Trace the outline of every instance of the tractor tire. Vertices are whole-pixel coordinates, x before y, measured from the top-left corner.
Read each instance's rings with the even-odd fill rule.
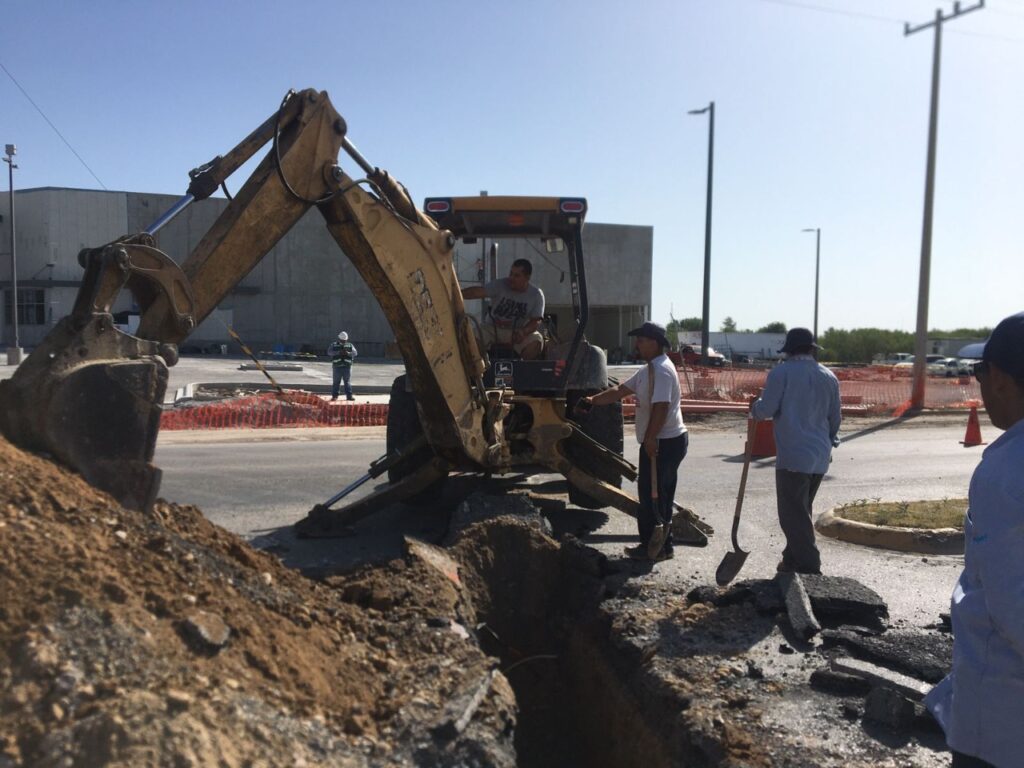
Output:
[[[578,424],[584,433],[614,453],[622,454],[624,443],[624,432],[621,401],[611,405],[594,407],[588,414],[579,414],[574,411],[576,403],[582,396],[596,394],[598,390],[590,390],[584,391],[574,390],[567,393],[567,412],[572,420]],[[589,509],[599,509],[606,505],[569,483],[569,500],[573,505]],[[586,456],[576,455],[571,442],[566,449],[567,459],[578,466],[586,466]],[[621,489],[622,481],[621,475],[617,475],[612,479],[605,479],[610,484]]]
[[[390,394],[386,426],[386,450],[389,456],[393,451],[409,444],[423,434],[414,394],[406,390],[406,375],[402,374],[394,380]],[[389,482],[395,483],[410,475],[434,456],[429,446],[424,446],[387,470]],[[420,492],[405,500],[406,504],[425,505],[438,499],[447,481],[447,477],[442,477]]]

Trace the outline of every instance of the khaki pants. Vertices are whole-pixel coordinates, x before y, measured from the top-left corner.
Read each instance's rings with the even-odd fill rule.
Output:
[[[485,350],[494,344],[510,345],[517,353],[521,354],[523,349],[532,344],[537,343],[542,350],[544,340],[539,331],[535,331],[525,337],[518,343],[512,343],[513,329],[497,327],[492,323],[487,322],[481,326],[482,345]]]

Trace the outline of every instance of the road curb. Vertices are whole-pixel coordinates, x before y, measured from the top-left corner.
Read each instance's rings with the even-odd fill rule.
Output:
[[[815,529],[822,535],[849,543],[883,549],[924,554],[964,554],[964,532],[951,528],[934,529],[904,528],[876,525],[849,520],[838,516],[833,508],[822,514],[815,523]]]

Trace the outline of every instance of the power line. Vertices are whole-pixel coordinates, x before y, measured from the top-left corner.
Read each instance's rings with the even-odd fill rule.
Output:
[[[890,23],[906,24],[906,20],[890,17],[843,10],[816,5],[796,0],[757,0],[762,2],[791,7],[823,13]],[[997,40],[1016,43],[1024,42],[1024,38],[972,31],[956,30],[949,30],[950,34]],[[1007,11],[1001,11],[1007,15],[1024,18],[1024,14]],[[1017,0],[1023,4],[1024,0]]]
[[[103,189],[107,191],[107,188],[93,171],[52,122],[21,85],[9,70],[0,61],[0,67],[7,75],[59,137]]]
[[[905,20],[892,17],[883,16],[853,11],[848,11],[816,5],[795,0],[759,0],[762,2],[770,3],[809,10],[836,15],[880,21],[888,22],[905,23]]]

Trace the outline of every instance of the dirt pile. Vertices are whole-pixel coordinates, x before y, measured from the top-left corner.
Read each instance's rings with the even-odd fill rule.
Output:
[[[467,631],[464,592],[442,571],[420,557],[317,585],[207,521],[197,509],[159,502],[151,515],[127,511],[74,475],[0,441],[0,766],[211,766],[449,764],[512,764],[510,738],[516,710],[511,691]],[[485,676],[490,684],[468,720],[453,727],[466,691]]]
[[[0,442],[0,768],[32,766],[444,766],[556,768],[635,765],[892,767],[948,765],[938,734],[921,731],[920,704],[892,688],[853,677],[859,665],[896,667],[931,680],[948,664],[948,638],[913,632],[886,634],[884,602],[849,578],[807,577],[806,594],[825,630],[822,644],[795,637],[776,581],[740,582],[725,590],[685,580],[669,585],[645,578],[651,566],[605,556],[570,536],[554,542],[534,502],[521,495],[471,496],[452,516],[445,548],[406,538],[405,559],[314,583],[207,521],[197,509],[160,502],[151,515],[125,511],[77,477]]]

